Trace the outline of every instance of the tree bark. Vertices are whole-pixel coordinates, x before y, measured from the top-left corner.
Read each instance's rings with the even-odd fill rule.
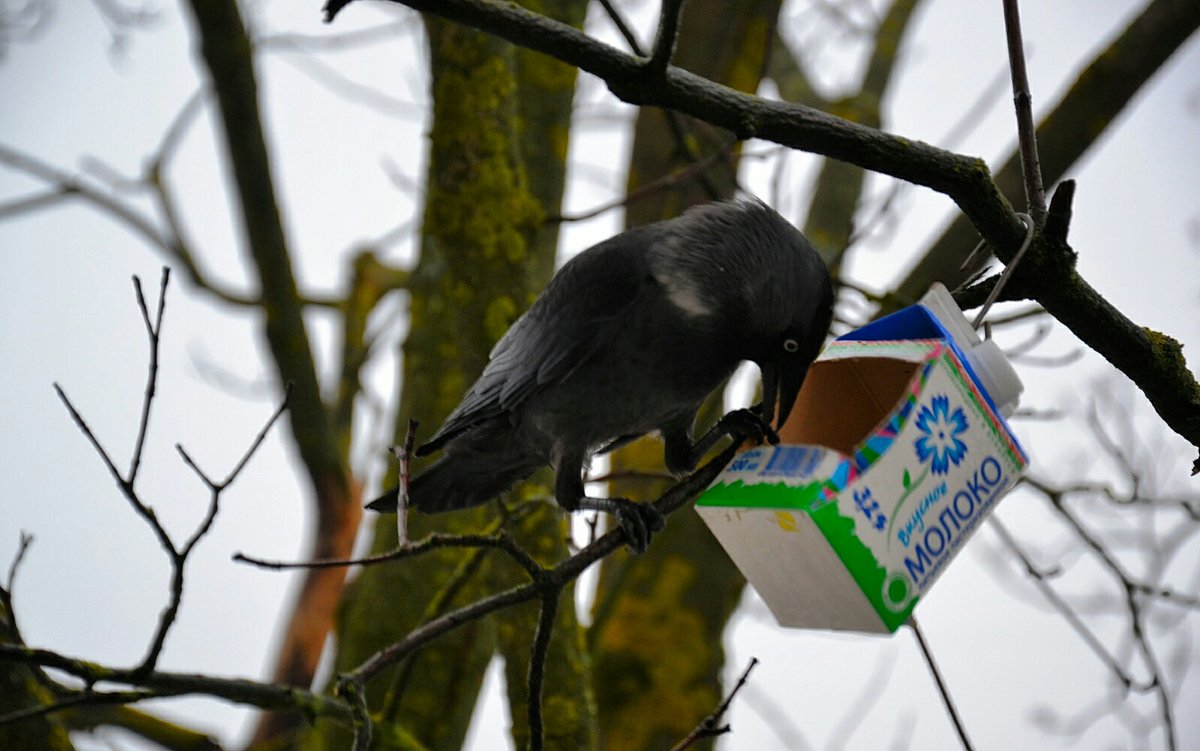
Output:
[[[280,384],[291,384],[288,414],[291,434],[309,478],[316,513],[315,536],[307,554],[312,558],[336,558],[350,555],[361,514],[358,489],[350,476],[344,441],[336,435],[327,405],[323,401],[291,262],[290,250],[282,225],[259,106],[252,50],[237,4],[232,0],[196,1],[190,4],[200,49],[219,106],[220,122],[251,262],[260,285],[264,337],[272,357]],[[344,569],[314,569],[304,573],[300,594],[292,608],[272,679],[280,684],[309,688],[346,578]],[[301,721],[295,714],[266,714],[256,733],[255,743],[292,732]]]
[[[673,515],[645,553],[634,557],[622,550],[603,562],[589,638],[601,724],[601,747],[608,749],[653,749],[673,747],[721,702],[721,673],[725,660],[721,636],[738,600],[745,581],[695,512],[688,507]],[[691,205],[734,195],[739,154],[733,134],[676,113],[645,107],[638,112],[626,194],[632,196],[653,181],[707,160],[706,166],[677,188],[644,194],[626,206],[626,226],[635,226],[675,216]],[[743,91],[755,92],[762,77],[779,10],[779,0],[760,0],[739,5],[735,13],[721,0],[693,0],[685,5],[673,64]],[[612,469],[618,472],[663,473],[662,444],[653,439],[643,439],[613,454]],[[611,482],[609,494],[646,500],[657,497],[670,483],[641,480]],[[697,423],[710,424],[721,414],[723,402],[718,392],[705,408]]]
[[[554,267],[557,230],[542,226],[542,216],[557,212],[561,199],[575,70],[529,50],[519,52],[503,41],[433,17],[424,19],[430,47],[434,109],[420,260],[409,281],[411,332],[404,345],[399,426],[413,417],[428,437],[483,368],[493,344],[545,286]],[[396,731],[430,749],[458,749],[464,740],[485,669],[497,649],[504,655],[514,738],[527,738],[525,677],[537,614],[536,608],[522,608],[470,624],[442,638],[368,686],[369,702]],[[430,617],[521,581],[524,573],[488,552],[445,551],[421,559],[367,569],[347,591],[340,620],[337,670],[348,670]],[[589,684],[571,588],[567,588],[556,618],[544,693],[546,711],[547,748],[591,748],[593,729]],[[543,504],[507,531],[537,558],[565,556],[565,520],[558,508]],[[495,506],[436,517],[410,515],[410,533],[415,539],[431,531],[475,532],[496,520]],[[374,551],[396,546],[394,517],[385,516],[375,525]],[[545,8],[569,22],[582,22],[582,2],[563,2]],[[331,726],[311,748],[335,748],[347,741]],[[512,493],[523,498],[548,492],[535,482]]]

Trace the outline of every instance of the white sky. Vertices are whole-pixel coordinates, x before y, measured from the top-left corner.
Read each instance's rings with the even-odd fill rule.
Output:
[[[128,463],[144,383],[146,346],[129,279],[137,273],[154,301],[162,259],[126,230],[77,202],[0,224],[0,465],[0,565],[8,567],[22,529],[36,536],[16,583],[17,611],[31,643],[108,664],[129,665],[139,661],[166,597],[168,566],[148,529],[132,513],[50,389],[58,381],[122,467]],[[414,217],[414,195],[389,179],[384,163],[419,184],[423,171],[425,77],[416,17],[360,2],[325,28],[313,3],[252,2],[258,29],[328,34],[401,17],[413,29],[398,42],[322,56],[321,61],[406,103],[389,116],[343,100],[312,81],[289,52],[269,52],[258,65],[276,175],[303,289],[337,293],[345,283],[347,253]],[[1071,236],[1084,277],[1135,320],[1200,350],[1200,184],[1200,44],[1193,38],[1071,174],[1079,181]],[[10,47],[0,65],[0,141],[74,172],[93,155],[123,175],[135,176],[176,112],[197,87],[196,55],[178,5],[163,4],[163,21],[113,56],[96,13],[64,1],[42,39]],[[999,575],[996,536],[984,529],[917,611],[978,748],[1069,747],[1076,738],[1047,734],[1030,722],[1040,706],[1075,712],[1103,698],[1109,676],[1011,564]],[[839,737],[838,723],[856,728],[847,747],[951,746],[954,738],[908,633],[889,639],[781,630],[751,594],[726,640],[732,677],[755,655],[762,661],[730,717],[735,729],[723,748],[784,748],[763,717],[775,709],[817,749]],[[274,407],[275,396],[252,316],[218,307],[189,288],[177,268],[169,293],[160,376],[141,489],[178,539],[185,538],[202,515],[207,494],[173,451],[180,442],[212,476],[226,473]],[[159,665],[164,669],[261,678],[271,669],[279,615],[291,594],[292,577],[232,564],[234,551],[288,559],[301,555],[308,532],[303,487],[279,428],[226,496],[215,527],[191,560],[183,608]],[[968,103],[1005,67],[999,2],[929,0],[909,36],[905,67],[885,103],[888,130],[937,144]],[[1072,81],[1079,65],[1135,11],[1120,1],[1062,0],[1023,7],[1035,111],[1043,112]],[[169,174],[203,267],[228,284],[246,289],[246,273],[206,113],[189,130]],[[939,233],[954,210],[948,199],[920,188],[907,192],[894,231],[851,255],[850,272],[863,285],[880,288],[896,279],[922,244]],[[620,117],[587,121],[573,144],[567,211],[589,209],[621,191],[629,133]],[[1105,476],[1086,430],[1077,421],[1017,425],[1040,478]],[[1078,409],[1110,370],[1090,355],[1055,369],[1022,367],[1028,407]],[[1147,404],[1118,378],[1114,388],[1152,444],[1156,472],[1172,492],[1200,493],[1185,471],[1195,453],[1158,427]],[[240,745],[253,723],[248,711],[215,700],[153,702],[152,708]],[[1038,499],[1017,493],[996,512],[1050,566],[1064,539]],[[995,161],[1015,142],[1008,93],[1004,93],[957,150]],[[1200,701],[1200,681],[1194,673],[1174,688],[1181,748],[1200,746],[1200,723],[1189,709]],[[1152,623],[1165,654],[1194,664],[1197,618]],[[575,252],[619,229],[620,215],[614,212],[565,229],[562,251]],[[365,419],[354,459],[378,476],[387,426]],[[1080,746],[1138,747],[1120,719],[1108,718],[1081,736]],[[505,723],[495,690],[481,709],[473,747],[492,748]],[[811,159],[790,159],[783,206],[805,204]],[[587,77],[582,96],[591,113],[628,114]],[[372,394],[388,399],[396,364],[380,360],[369,369]],[[831,40],[822,79],[845,80],[845,40]],[[1060,582],[1070,592],[1114,591],[1094,569]],[[30,192],[36,184],[0,166],[0,201]],[[1193,543],[1172,580],[1194,592],[1198,550]],[[374,320],[396,342],[403,334],[395,299]],[[1071,335],[1058,331],[1036,352],[1056,356],[1079,347]],[[1111,648],[1128,632],[1120,619],[1098,618],[1098,631]],[[326,354],[332,341],[329,317],[312,314],[311,328]],[[412,256],[411,234],[386,252],[397,263]],[[657,4],[640,2],[635,11],[647,36]],[[768,171],[751,165],[747,182],[766,195]],[[880,665],[893,667],[890,677],[863,689]],[[592,31],[613,40],[612,28],[592,17]],[[1030,332],[1001,332],[1002,341],[1014,345]],[[1153,719],[1149,696],[1129,701]]]

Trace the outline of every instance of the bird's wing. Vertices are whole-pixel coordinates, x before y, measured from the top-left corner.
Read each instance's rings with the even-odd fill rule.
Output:
[[[640,297],[655,286],[645,258],[646,233],[635,230],[617,236],[583,252],[563,266],[528,312],[515,322],[492,350],[488,364],[477,381],[432,439],[420,448],[422,454],[435,450],[456,435],[478,423],[513,410],[539,387],[563,381],[576,369],[585,365],[591,357],[624,327],[623,321],[634,312]]]

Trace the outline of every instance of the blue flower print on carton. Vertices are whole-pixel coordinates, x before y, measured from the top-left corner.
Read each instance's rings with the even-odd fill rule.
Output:
[[[933,396],[930,403],[922,406],[916,419],[916,426],[924,434],[913,443],[919,460],[923,463],[928,461],[934,474],[946,474],[952,462],[956,467],[967,452],[967,445],[957,437],[968,430],[968,421],[961,407],[957,407],[951,415],[948,395]]]

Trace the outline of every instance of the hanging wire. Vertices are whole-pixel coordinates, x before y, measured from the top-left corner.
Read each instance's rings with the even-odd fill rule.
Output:
[[[1019,249],[1000,275],[972,324],[973,329],[978,330],[984,318],[992,306],[1031,244],[1033,238],[1035,226],[1031,218],[1028,214],[1018,212],[1017,216],[1021,219],[1026,228],[1025,237]],[[980,245],[975,248],[968,258],[968,262],[976,255],[984,243],[981,241]]]

